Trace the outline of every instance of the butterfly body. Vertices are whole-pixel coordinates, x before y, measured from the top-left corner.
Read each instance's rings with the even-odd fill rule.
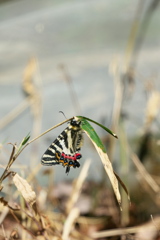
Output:
[[[79,152],[82,145],[83,140],[82,131],[80,125],[81,125],[81,121],[79,121],[73,118],[70,122],[68,127],[61,133],[49,147],[43,155],[41,160],[41,164],[49,166],[58,164],[62,164],[62,166],[66,167],[66,173],[70,172],[70,167],[80,167],[80,163],[78,161],[82,156]]]

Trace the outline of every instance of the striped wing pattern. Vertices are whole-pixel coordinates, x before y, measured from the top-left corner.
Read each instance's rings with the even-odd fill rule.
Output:
[[[82,131],[80,126],[82,121],[78,121],[74,119],[72,119],[69,124],[69,125],[55,140],[49,147],[43,155],[41,160],[41,164],[49,166],[58,164],[62,164],[62,166],[66,167],[66,173],[69,173],[70,169],[70,167],[75,167],[73,168],[80,167],[79,159],[83,156],[79,153],[79,152],[81,148],[83,140]]]

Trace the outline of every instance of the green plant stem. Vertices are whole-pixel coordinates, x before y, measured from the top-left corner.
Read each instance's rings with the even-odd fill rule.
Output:
[[[26,144],[20,151],[16,153],[14,157],[17,158],[20,154],[27,146],[33,142],[47,133],[52,130],[60,126],[61,125],[62,125],[67,122],[71,120],[72,119],[74,118],[69,118],[71,119],[68,119],[52,127],[41,134],[33,139],[27,143]]]

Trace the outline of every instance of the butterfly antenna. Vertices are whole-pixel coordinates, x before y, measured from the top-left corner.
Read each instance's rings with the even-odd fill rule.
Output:
[[[66,119],[67,119],[63,111],[59,111],[60,114],[61,112]]]

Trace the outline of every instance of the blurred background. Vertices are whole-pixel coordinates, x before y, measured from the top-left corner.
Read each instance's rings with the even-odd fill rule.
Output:
[[[153,181],[148,190],[143,190],[149,197],[149,204],[153,204],[153,208],[144,219],[148,219],[152,211],[159,213],[159,197],[153,199],[152,196],[159,193],[160,177],[159,179],[160,161],[159,156],[160,150],[159,129],[160,123],[159,119],[160,97],[160,33],[159,29],[160,15],[159,0],[133,1],[121,0],[117,1],[95,0],[64,0],[27,0],[0,1],[0,121],[1,165],[5,166],[7,164],[11,149],[9,142],[19,144],[29,132],[32,139],[51,127],[65,120],[65,116],[58,112],[62,110],[67,118],[78,115],[86,116],[108,127],[118,135],[119,139],[115,140],[98,127],[94,126],[106,147],[110,159],[115,169],[130,190],[131,187],[137,197],[135,190],[144,184],[146,180],[140,169],[136,164],[135,155],[138,159],[139,164],[145,167]],[[41,156],[52,142],[63,130],[67,126],[66,124],[55,129],[42,137],[26,148],[15,162],[13,168],[31,169],[39,166],[37,176],[40,182],[43,181],[41,174],[46,168],[40,165]],[[91,157],[92,161],[88,175],[88,179],[95,181],[106,181],[102,164],[95,150],[89,140],[86,137],[82,151],[83,158],[80,160],[82,167],[86,159]],[[72,169],[67,177],[64,169],[60,166],[54,166],[54,178],[55,182],[74,179],[79,173],[81,169]],[[158,187],[154,189],[153,185]]]

